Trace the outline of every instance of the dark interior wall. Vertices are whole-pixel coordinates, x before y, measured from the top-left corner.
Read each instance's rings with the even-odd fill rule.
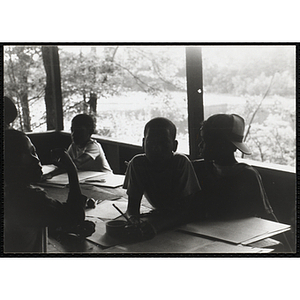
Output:
[[[95,136],[93,136],[101,145],[108,161],[112,169],[115,174],[125,174],[126,168],[126,162],[130,161],[132,157],[138,154],[143,152],[141,146],[136,146],[118,142],[106,140],[100,138]]]
[[[71,139],[70,134],[66,135],[56,131],[46,131],[48,132],[38,133],[29,133],[27,134],[30,138],[35,147],[42,164],[51,164],[51,149],[60,148],[66,148],[70,145],[71,141]]]
[[[261,175],[264,186],[271,205],[273,209],[275,215],[279,221],[279,222],[291,225],[291,231],[287,232],[286,236],[290,244],[293,251],[295,251],[295,245],[297,228],[296,211],[297,204],[296,201],[296,174],[292,172],[271,169],[259,167],[255,167]]]
[[[259,167],[255,167],[261,175],[266,192],[275,214],[281,222],[285,222],[290,224],[295,222],[296,194],[296,177],[295,173],[265,168]]]

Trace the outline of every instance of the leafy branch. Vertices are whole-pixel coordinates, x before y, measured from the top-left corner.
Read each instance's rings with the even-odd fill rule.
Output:
[[[251,126],[256,115],[262,105],[264,100],[268,94],[270,90],[273,80],[275,76],[275,74],[274,73],[270,81],[269,85],[260,102],[254,111],[249,122],[249,124],[244,138],[244,142],[246,142],[247,138],[250,133]],[[242,155],[242,159],[244,156],[244,152]]]
[[[261,106],[264,100],[268,94],[270,90],[275,74],[273,74],[273,75],[270,82],[268,87],[264,95],[259,104],[254,111],[251,117],[246,134],[245,135],[244,140],[245,142],[250,132],[251,126],[255,117]]]

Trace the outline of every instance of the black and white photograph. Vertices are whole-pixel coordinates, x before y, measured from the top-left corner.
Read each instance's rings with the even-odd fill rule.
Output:
[[[189,1],[89,1],[81,2],[59,1],[44,2],[29,0],[2,2],[0,42],[2,97],[2,182],[0,264],[1,299],[82,299],[90,297],[114,299],[253,299],[298,299],[299,225],[297,144],[299,95],[299,14],[294,1]]]
[[[4,68],[4,119],[5,123],[4,144],[4,254],[79,255],[136,255],[143,256],[210,255],[267,255],[296,253],[296,44],[214,44],[155,43],[43,44],[7,44],[3,46]]]

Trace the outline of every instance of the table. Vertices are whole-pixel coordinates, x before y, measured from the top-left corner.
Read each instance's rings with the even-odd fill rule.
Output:
[[[278,242],[269,238],[258,244],[244,245],[230,243],[205,236],[201,236],[188,232],[183,231],[176,227],[158,234],[153,238],[145,241],[133,242],[126,242],[106,247],[100,244],[90,241],[88,236],[87,239],[65,234],[61,235],[49,232],[48,245],[47,253],[54,253],[101,254],[105,255],[112,254],[169,254],[206,253],[232,253],[270,253],[278,246]],[[108,202],[113,203],[126,204],[127,198],[126,191],[121,187],[114,188],[102,187],[97,187],[85,184],[81,184],[82,193],[88,197],[92,197],[96,200],[100,200],[100,204],[97,205],[96,209],[87,209],[86,211],[87,219],[97,218],[98,222],[104,222],[118,216],[118,212],[113,216],[109,215],[108,211],[102,211],[101,220],[97,215],[93,217],[93,212],[97,212],[98,205],[102,205]],[[62,202],[66,201],[68,193],[68,187],[63,187],[43,186],[48,195]],[[150,209],[150,206],[144,198],[142,201],[145,209]],[[125,211],[124,205],[121,210]]]

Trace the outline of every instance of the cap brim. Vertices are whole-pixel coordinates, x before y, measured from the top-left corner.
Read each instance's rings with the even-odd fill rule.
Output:
[[[247,145],[241,142],[235,142],[231,141],[237,148],[238,149],[243,153],[247,155],[251,155],[252,154],[251,150],[247,147]]]

